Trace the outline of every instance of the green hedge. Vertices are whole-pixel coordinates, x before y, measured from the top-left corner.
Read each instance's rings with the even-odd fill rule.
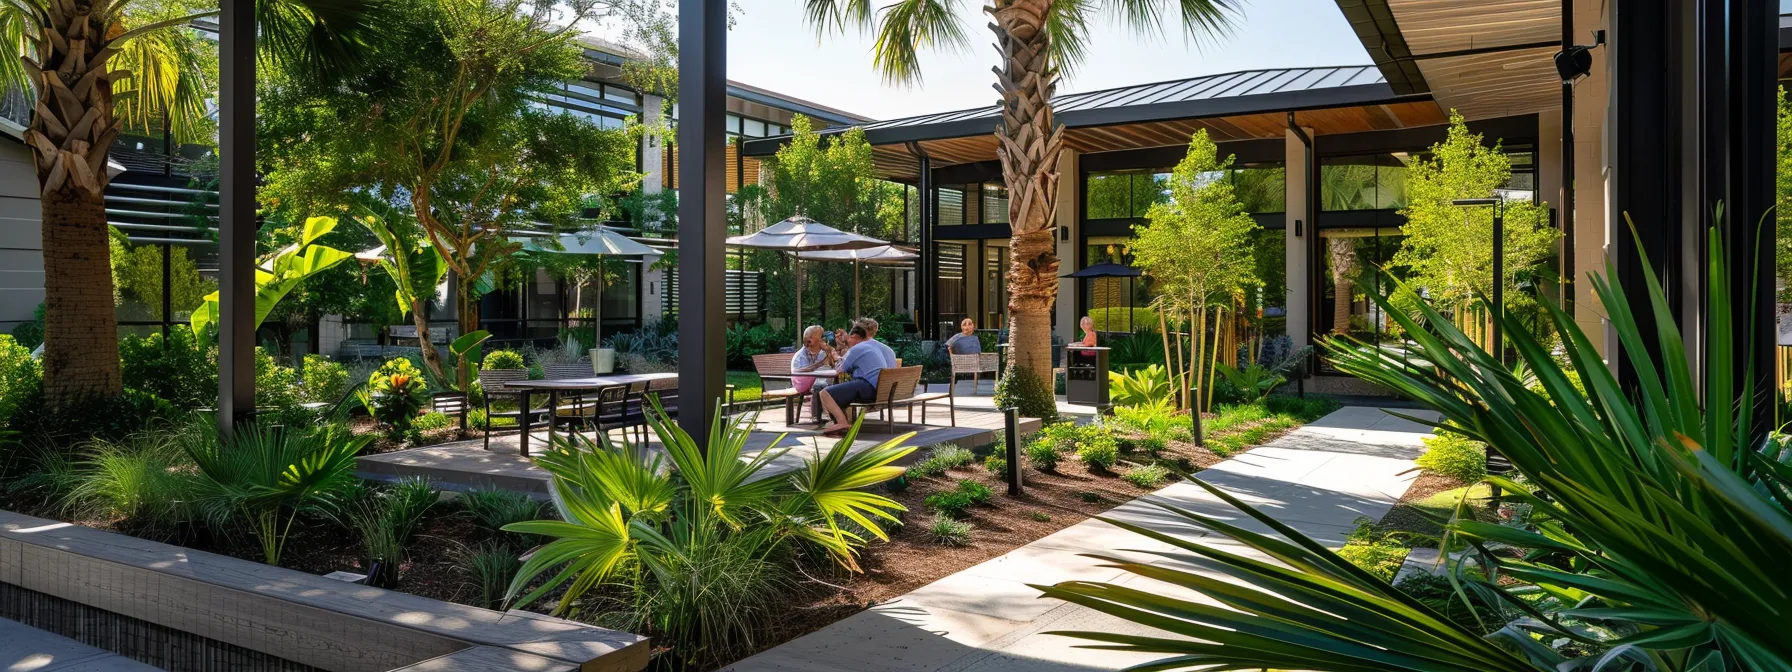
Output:
[[[1102,332],[1129,332],[1140,329],[1155,329],[1159,323],[1158,313],[1153,309],[1144,307],[1112,307],[1108,308],[1094,308],[1089,311],[1089,315],[1094,321],[1096,330]],[[1131,324],[1127,322],[1130,312]]]

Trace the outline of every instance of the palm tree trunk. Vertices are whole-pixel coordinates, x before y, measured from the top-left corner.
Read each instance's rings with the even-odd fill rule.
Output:
[[[114,292],[111,273],[108,234],[103,201],[72,190],[57,190],[42,197],[42,236],[45,277],[45,308],[44,387],[47,401],[55,407],[89,395],[115,396],[122,391]]]
[[[86,395],[117,396],[122,390],[109,243],[103,193],[109,179],[106,169],[110,146],[121,129],[113,110],[112,81],[129,74],[124,71],[107,72],[107,62],[116,51],[107,49],[113,39],[125,31],[110,19],[111,13],[96,15],[88,3],[46,3],[49,18],[33,46],[42,66],[25,56],[25,68],[35,89],[37,104],[23,139],[32,152],[41,198],[45,280],[45,319],[44,392],[50,405],[61,405]]]
[[[1051,384],[1050,339],[1051,311],[1058,292],[1058,265],[1053,234],[1062,128],[1054,122],[1050,100],[1055,89],[1056,73],[1050,62],[1046,22],[1051,0],[996,0],[992,13],[998,48],[1004,60],[997,74],[1003,116],[996,133],[1005,182],[1009,190],[1009,220],[1012,230],[1009,299],[1014,366]]]
[[[1354,284],[1352,279],[1357,263],[1354,242],[1348,238],[1330,238],[1328,247],[1331,258],[1331,271],[1334,284],[1334,315],[1332,333],[1341,335],[1348,334],[1350,330],[1349,319],[1353,304]]]

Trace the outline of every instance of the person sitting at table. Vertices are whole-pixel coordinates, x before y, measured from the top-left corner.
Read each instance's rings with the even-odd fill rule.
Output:
[[[864,329],[866,335],[864,342],[881,351],[888,363],[888,367],[893,368],[897,366],[897,356],[891,347],[877,339],[879,324],[874,318],[865,317],[854,321],[853,325]]]
[[[843,357],[846,353],[850,345],[848,341],[848,334],[846,329],[842,328],[836,328],[833,333],[833,347],[836,357]]]
[[[824,435],[832,437],[842,435],[851,428],[850,418],[845,409],[854,403],[869,402],[875,399],[877,386],[882,368],[893,368],[894,362],[885,358],[882,350],[866,345],[873,343],[863,325],[855,323],[847,338],[850,348],[837,367],[838,372],[851,378],[845,382],[830,385],[817,395],[834,423],[824,428]]]
[[[945,344],[950,353],[956,355],[981,353],[981,343],[975,331],[975,323],[971,318],[967,317],[960,322],[960,332],[949,337]]]
[[[1076,344],[1082,347],[1097,347],[1097,336],[1095,328],[1095,324],[1091,316],[1086,315],[1080,319],[1080,327],[1084,333],[1082,340]]]
[[[824,328],[818,325],[812,325],[804,329],[801,346],[792,357],[791,370],[793,374],[810,372],[826,368],[837,362],[836,352],[823,341]],[[792,377],[792,386],[800,393],[816,392],[818,397],[811,400],[811,415],[819,425],[821,421],[821,408],[818,396],[820,390],[832,381],[817,377]]]

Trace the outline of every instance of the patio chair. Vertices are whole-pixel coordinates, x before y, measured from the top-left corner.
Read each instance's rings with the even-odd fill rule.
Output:
[[[920,366],[881,369],[875,396],[871,402],[854,403],[846,410],[856,418],[871,410],[877,410],[884,414],[887,432],[894,432],[894,408],[905,407],[908,411],[908,424],[914,424],[914,405],[920,405],[922,410],[922,424],[926,424],[927,403],[943,399],[947,400],[951,425],[956,427],[954,399],[947,393],[939,392],[917,394],[923,370]]]
[[[637,439],[645,441],[645,417],[641,403],[642,395],[648,387],[646,382],[626,384],[602,388],[597,392],[594,402],[594,412],[590,422],[594,430],[604,435],[615,429],[623,429],[626,437],[628,429],[638,429]]]
[[[792,426],[800,420],[802,401],[811,396],[811,392],[799,392],[794,386],[791,367],[792,356],[774,353],[753,356],[755,371],[761,378],[762,389],[761,400],[782,400],[785,406],[786,424]]]
[[[975,354],[950,354],[950,375],[948,393],[955,396],[956,384],[962,375],[969,375],[973,377],[972,395],[976,394],[982,373],[992,373],[992,382],[999,368],[999,355],[995,353],[977,353]]]
[[[489,450],[491,437],[495,430],[491,422],[496,418],[506,417],[516,419],[519,433],[529,431],[537,427],[537,417],[545,417],[549,410],[545,408],[527,408],[524,403],[525,395],[520,392],[511,392],[505,387],[510,383],[527,379],[527,371],[522,369],[503,369],[501,370],[479,370],[478,377],[483,393],[483,407],[487,420],[487,426],[484,437],[484,449]],[[493,411],[490,403],[494,397],[507,394],[515,395],[518,403],[517,410]]]
[[[587,417],[594,413],[595,401],[587,391],[564,391],[559,394],[560,406],[555,410],[559,417],[568,418]],[[544,379],[553,380],[593,378],[594,370],[588,360],[580,360],[570,364],[551,364],[543,366]]]

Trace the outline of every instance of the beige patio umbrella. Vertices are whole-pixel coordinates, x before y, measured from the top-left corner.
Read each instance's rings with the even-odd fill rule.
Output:
[[[793,313],[800,340],[803,280],[801,263],[804,252],[816,253],[828,251],[866,249],[889,245],[887,241],[838,230],[802,215],[797,215],[751,234],[729,237],[726,242],[729,246],[792,252],[796,279],[796,306]]]
[[[642,257],[660,254],[655,250],[602,225],[590,230],[549,236],[512,238],[512,242],[522,243],[524,251],[544,253],[595,256]],[[594,348],[601,347],[601,323],[603,275],[600,271],[596,279],[598,298],[594,307],[595,335],[600,342],[588,345]],[[575,289],[575,313],[579,310],[580,293]]]
[[[910,266],[920,257],[915,251],[891,245],[884,246],[851,250],[835,250],[810,253],[806,258],[822,261],[846,261],[854,263],[853,310],[854,315],[862,315],[860,308],[861,281],[860,272],[863,265],[886,266]]]

